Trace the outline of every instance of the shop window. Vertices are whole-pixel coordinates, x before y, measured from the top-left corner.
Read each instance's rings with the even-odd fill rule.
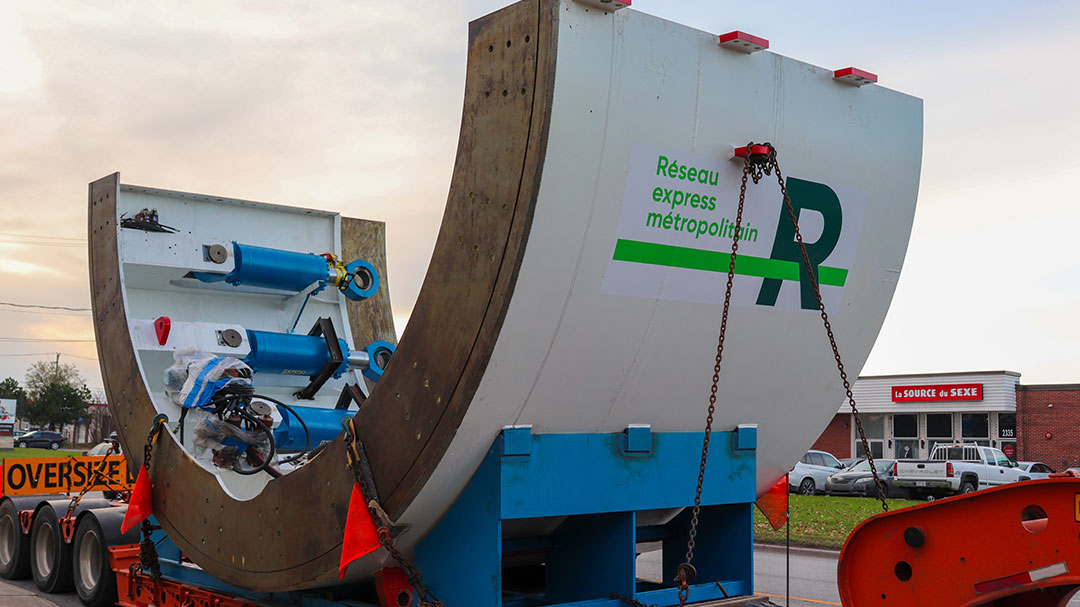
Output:
[[[883,439],[885,436],[885,415],[881,414],[873,415],[869,415],[863,414],[862,417],[863,428],[867,438]]]
[[[879,439],[875,440],[869,440],[871,453],[876,460],[884,457],[884,441]],[[862,442],[857,440],[856,443],[856,457],[861,458],[866,458],[866,451],[863,446]]]
[[[917,414],[896,414],[893,416],[894,428],[893,436],[899,438],[918,438],[918,418]]]
[[[965,439],[989,439],[989,415],[985,413],[964,413],[962,416],[961,429],[962,427],[962,437]],[[980,444],[989,443],[986,441],[974,441]]]
[[[999,439],[1016,439],[1016,417],[1015,413],[998,413],[998,421]]]
[[[927,426],[927,438],[940,438],[952,440],[953,434],[953,417],[950,412],[945,414],[926,414]]]
[[[884,457],[885,441],[885,426],[886,416],[883,414],[869,415],[863,414],[861,419],[864,431],[870,445],[870,451],[873,457],[878,458]],[[855,443],[855,451],[856,457],[866,457],[866,451],[856,432]]]

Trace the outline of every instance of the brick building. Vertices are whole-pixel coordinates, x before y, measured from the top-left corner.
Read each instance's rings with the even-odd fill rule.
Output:
[[[961,441],[999,448],[1013,460],[1042,461],[1059,470],[1080,465],[1080,384],[1021,385],[1019,373],[1008,371],[988,371],[859,377],[853,388],[871,450],[876,458],[927,457],[936,443]],[[850,409],[845,401],[814,445],[815,449],[827,451],[841,458],[862,456],[865,450],[858,439]]]
[[[1045,462],[1057,470],[1080,466],[1080,388],[1080,384],[1018,385],[1017,422],[1019,456],[1021,460]]]

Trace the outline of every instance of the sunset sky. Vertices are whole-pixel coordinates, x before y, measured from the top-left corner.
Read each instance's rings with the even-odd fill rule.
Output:
[[[86,241],[86,183],[117,170],[126,183],[319,208],[388,222],[389,281],[399,330],[407,322],[437,233],[454,159],[463,90],[468,21],[507,4],[498,0],[417,3],[330,0],[318,2],[0,2],[0,270],[1,302],[89,308]],[[895,300],[864,374],[999,369],[1019,371],[1024,383],[1080,383],[1080,367],[1072,359],[1080,340],[1080,257],[1076,251],[1080,211],[1071,183],[1080,177],[1080,86],[1074,76],[1080,51],[1080,2],[745,2],[636,0],[633,8],[716,33],[739,29],[770,39],[772,51],[833,69],[851,65],[879,74],[881,85],[923,98],[926,118],[922,182],[911,244]],[[83,311],[26,309],[0,305],[0,377],[22,378],[30,362],[54,358],[76,364],[93,390],[101,386],[89,314]]]

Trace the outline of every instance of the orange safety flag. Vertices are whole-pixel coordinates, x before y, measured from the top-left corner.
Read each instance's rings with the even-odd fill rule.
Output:
[[[339,581],[343,578],[349,564],[359,558],[376,550],[380,545],[377,529],[367,505],[367,501],[359,484],[354,482],[344,533],[339,571]]]
[[[132,491],[125,516],[121,526],[121,532],[125,533],[134,526],[140,523],[152,514],[152,487],[146,467],[142,466],[138,474],[135,485]]]
[[[756,505],[768,521],[774,530],[778,530],[787,522],[788,514],[788,475],[785,474],[763,495],[757,500]]]

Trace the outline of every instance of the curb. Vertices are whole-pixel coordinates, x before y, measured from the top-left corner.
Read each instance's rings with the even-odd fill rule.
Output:
[[[793,554],[807,556],[835,558],[839,558],[840,550],[821,548],[813,548],[793,545],[789,551]],[[780,553],[784,553],[786,549],[785,545],[781,544],[763,543],[755,543],[754,548],[763,552]]]

